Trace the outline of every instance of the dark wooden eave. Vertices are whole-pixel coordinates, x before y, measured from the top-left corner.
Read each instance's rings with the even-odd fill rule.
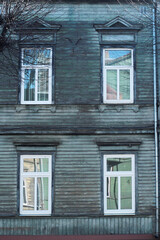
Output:
[[[98,146],[130,146],[128,147],[134,146],[138,146],[143,142],[96,142]]]
[[[113,127],[105,128],[100,127],[98,128],[92,127],[84,128],[80,127],[78,128],[63,126],[62,128],[61,126],[57,127],[51,127],[43,126],[39,127],[35,126],[25,126],[21,125],[23,126],[17,127],[1,126],[0,129],[0,135],[16,135],[18,134],[23,135],[27,134],[32,135],[48,135],[52,134],[57,135],[93,135],[97,134],[95,135],[120,134],[153,134],[154,130],[153,126],[139,127],[121,127],[117,128]]]

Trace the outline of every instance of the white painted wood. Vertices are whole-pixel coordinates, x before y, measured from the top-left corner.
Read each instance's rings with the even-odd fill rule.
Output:
[[[104,49],[103,50],[103,101],[104,103],[113,104],[118,104],[133,103],[134,101],[134,89],[133,78],[134,80],[133,71],[133,62],[134,64],[133,57],[133,49],[123,48],[106,48]],[[108,50],[127,50],[131,51],[131,65],[121,66],[105,66],[105,51]],[[119,71],[121,70],[129,70],[130,72],[130,99],[127,100],[123,99],[119,99]],[[117,99],[107,99],[107,86],[106,71],[108,70],[117,70]]]
[[[52,156],[50,155],[21,155],[20,160],[20,215],[22,215],[26,216],[26,215],[30,216],[39,215],[37,216],[44,215],[46,216],[51,215],[51,192],[52,168],[52,164],[51,159],[52,161]],[[34,198],[34,210],[23,210],[23,179],[27,178],[28,177],[34,178],[35,183],[34,190],[35,197]],[[47,177],[48,179],[48,210],[37,210],[37,178],[39,177]],[[48,172],[24,172],[23,169],[23,160],[26,158],[47,158],[48,160]]]
[[[52,52],[52,48],[45,48],[48,49],[51,51],[50,54],[50,63],[47,65],[23,65],[24,54],[24,50],[27,49],[34,49],[32,48],[22,48],[21,55],[21,104],[51,104],[52,102],[52,57],[53,53]],[[24,73],[25,69],[29,69],[27,68],[31,69],[35,69],[35,101],[25,101],[24,98]],[[39,101],[37,100],[38,86],[38,69],[48,69],[49,73],[48,88],[48,101]]]
[[[103,176],[104,188],[104,215],[130,215],[130,214],[134,215],[135,213],[135,156],[132,154],[115,154],[113,155],[104,155],[103,164],[104,168],[103,170],[104,178]],[[116,210],[108,210],[107,207],[107,177],[117,177],[118,179],[118,209]],[[132,209],[121,209],[121,195],[120,178],[123,177],[131,177],[132,181]],[[131,171],[117,171],[111,172],[113,171],[107,171],[107,159],[109,158],[131,158]]]

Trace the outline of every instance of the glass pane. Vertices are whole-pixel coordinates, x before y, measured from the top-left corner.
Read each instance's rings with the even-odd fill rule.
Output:
[[[48,69],[41,69],[39,70],[38,71],[38,94],[37,92],[38,96],[37,97],[38,101],[48,101],[48,85],[49,73]]]
[[[33,69],[25,69],[24,75],[24,79],[21,80],[24,81],[24,100],[27,101],[34,101],[35,99],[35,70]]]
[[[51,51],[50,49],[40,48],[33,48],[31,49],[24,49],[23,64],[24,65],[47,65],[51,63]]]
[[[121,209],[132,209],[132,178],[130,177],[121,177],[121,181],[120,185],[121,189]]]
[[[26,189],[26,183],[27,182],[23,181],[23,204],[27,204],[27,200]]]
[[[106,50],[105,53],[105,65],[108,66],[131,66],[132,59],[131,58],[131,50]]]
[[[107,192],[108,196],[107,197],[107,209],[110,210],[114,209],[118,209],[118,177],[109,177],[107,181]]]
[[[107,86],[107,99],[110,100],[117,99],[117,70],[107,70],[106,74]]]
[[[36,159],[34,158],[25,158],[23,161],[23,171],[26,172],[36,172]]]
[[[23,210],[34,210],[34,199],[35,193],[34,191],[35,187],[34,189],[35,185],[35,179],[30,177],[26,178],[24,178],[25,185],[23,185]],[[24,198],[25,195],[25,200]]]
[[[25,158],[23,162],[23,171],[26,172],[48,172],[48,158]]]
[[[37,210],[48,210],[48,178],[46,177],[40,177],[42,178],[37,178]]]
[[[131,158],[107,158],[107,171],[131,171]]]
[[[119,71],[120,77],[120,88],[119,99],[130,99],[130,70],[121,70]]]
[[[48,158],[40,158],[36,159],[37,163],[36,161],[37,167],[37,172],[48,172]]]

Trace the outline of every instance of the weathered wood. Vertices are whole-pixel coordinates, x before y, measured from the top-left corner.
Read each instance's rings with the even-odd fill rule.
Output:
[[[137,9],[130,5],[117,4],[113,1],[91,1],[82,1],[78,4],[72,1],[63,1],[54,7],[54,11],[46,16],[46,20],[52,23],[63,25],[57,34],[57,41],[54,47],[54,88],[53,92],[54,98],[54,104],[48,105],[37,105],[29,106],[19,104],[19,81],[18,76],[8,75],[0,69],[0,114],[1,118],[0,127],[0,235],[42,235],[119,234],[154,234],[155,206],[155,174],[154,131],[153,90],[152,29],[149,19],[141,15],[140,5],[136,5]],[[134,71],[135,78],[134,87],[134,104],[106,105],[102,103],[102,90],[101,47],[98,32],[94,29],[94,24],[104,24],[118,16],[125,17],[127,21],[136,24],[143,24],[143,29],[138,32],[135,54]],[[18,192],[19,176],[17,159],[18,151],[55,151],[54,181],[52,217],[19,217],[18,204],[19,199]],[[107,153],[116,153],[131,153],[136,155],[136,213],[132,216],[103,216],[102,165],[102,154]],[[149,15],[151,9],[147,8]],[[106,148],[105,143],[110,143]],[[27,142],[29,146],[23,146]]]
[[[17,219],[19,218],[1,219],[0,222],[0,234],[3,235],[62,235],[83,235],[116,234],[152,234],[153,221],[152,217],[139,217],[135,218],[129,217],[109,217],[105,218],[101,217],[95,218],[86,217],[76,218],[78,217],[70,218],[49,218],[43,217],[45,218],[25,218]],[[127,232],[126,230],[127,227]]]

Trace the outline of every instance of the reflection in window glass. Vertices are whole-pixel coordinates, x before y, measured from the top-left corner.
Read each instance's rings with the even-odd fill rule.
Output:
[[[117,70],[107,70],[107,75],[106,73],[107,81],[107,99],[117,99]]]
[[[130,70],[120,70],[119,72],[120,80],[119,78],[120,91],[120,95],[119,93],[120,99],[130,99]]]
[[[24,49],[23,64],[24,65],[46,65],[50,64],[51,52],[51,50],[50,49],[40,48],[33,48],[29,49]]]
[[[48,178],[44,177],[40,177],[42,178],[37,178],[37,210],[48,210]]]
[[[26,183],[24,179],[23,182],[23,204],[27,204],[27,198],[26,187]]]
[[[132,209],[132,181],[131,177],[121,177],[121,209]]]
[[[37,95],[38,93],[38,99],[36,100],[41,101],[48,101],[48,87],[49,73],[48,69],[42,69],[38,70],[38,90]]]
[[[25,172],[36,172],[36,159],[34,158],[26,158],[24,159],[23,170]]]
[[[24,164],[23,166],[24,172],[48,172],[48,158],[25,158],[24,160]]]
[[[131,158],[108,158],[107,161],[107,171],[131,171]]]
[[[34,101],[35,99],[35,70],[33,69],[25,69],[24,84],[24,100],[27,101]]]
[[[23,197],[24,195],[27,196],[27,201],[23,202],[23,210],[27,210],[29,211],[34,210],[34,206],[35,190],[34,192],[35,186],[35,179],[30,177],[23,179],[25,180],[25,184],[26,184],[25,188],[23,188]]]
[[[118,178],[116,177],[110,177],[107,182],[111,185],[109,186],[108,184],[108,189],[110,190],[109,197],[107,197],[107,209],[111,210],[112,209],[118,209]]]
[[[129,50],[106,50],[105,55],[105,65],[108,66],[131,66],[131,51]]]

